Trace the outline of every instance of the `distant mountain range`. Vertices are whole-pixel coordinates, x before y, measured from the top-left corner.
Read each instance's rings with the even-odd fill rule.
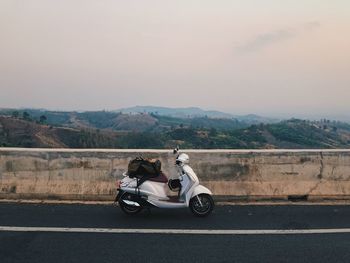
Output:
[[[163,116],[167,116],[177,118],[200,118],[204,117],[222,119],[235,119],[249,124],[270,123],[275,123],[281,120],[261,116],[253,114],[245,115],[236,115],[219,111],[211,110],[204,110],[200,108],[196,107],[174,108],[167,107],[149,106],[133,106],[135,107],[123,108],[115,111],[127,114],[134,114],[145,113],[158,115]]]

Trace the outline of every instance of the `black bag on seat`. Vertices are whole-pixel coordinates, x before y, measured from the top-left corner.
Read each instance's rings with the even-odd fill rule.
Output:
[[[130,161],[128,167],[128,175],[131,177],[136,177],[146,175],[151,175],[156,176],[160,174],[161,170],[161,162],[158,160],[154,160],[144,159],[140,157]]]
[[[161,172],[161,163],[159,160],[149,159],[144,159],[140,157],[130,161],[128,167],[128,173],[129,177],[139,179],[138,184],[138,186],[142,184],[145,181],[150,178],[157,177]]]

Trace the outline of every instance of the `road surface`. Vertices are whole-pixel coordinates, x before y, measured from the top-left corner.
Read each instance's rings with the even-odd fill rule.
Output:
[[[12,203],[0,203],[0,263],[15,262],[156,262],[326,262],[350,262],[350,206],[339,206],[329,205],[325,206],[295,205],[273,206],[252,205],[236,206],[217,206],[209,218],[196,218],[187,210],[159,210],[145,211],[136,217],[130,217],[123,214],[118,207],[111,205],[17,204]]]

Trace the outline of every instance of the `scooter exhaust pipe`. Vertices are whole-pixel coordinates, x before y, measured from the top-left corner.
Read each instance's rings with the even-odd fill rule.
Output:
[[[126,200],[122,199],[122,201],[128,205],[138,207],[140,207],[140,204],[136,202],[128,200]]]

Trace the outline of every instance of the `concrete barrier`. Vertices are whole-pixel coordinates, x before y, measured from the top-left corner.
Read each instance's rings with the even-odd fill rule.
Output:
[[[204,185],[210,188],[218,199],[235,199],[246,200],[302,198],[310,200],[315,199],[350,199],[350,150],[188,150],[184,151],[190,155],[191,165]],[[7,199],[54,199],[77,200],[113,200],[115,193],[115,180],[121,178],[130,160],[140,155],[146,158],[159,158],[162,162],[163,171],[170,177],[176,177],[176,170],[174,166],[174,156],[171,151],[161,150],[146,150],[58,149],[36,149],[0,148],[0,198]]]

